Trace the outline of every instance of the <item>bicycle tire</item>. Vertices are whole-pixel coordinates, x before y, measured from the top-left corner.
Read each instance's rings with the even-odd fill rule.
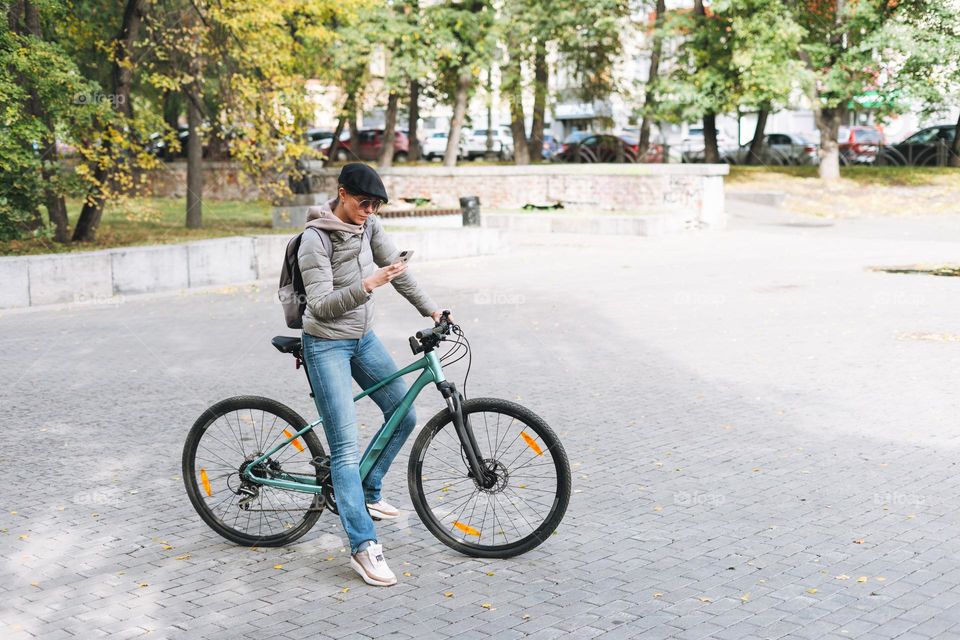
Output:
[[[192,426],[185,442],[182,457],[182,476],[189,499],[203,521],[221,536],[237,544],[247,546],[282,546],[292,543],[308,532],[321,516],[324,502],[319,494],[315,494],[309,507],[304,510],[303,517],[280,533],[265,535],[255,535],[229,525],[215,513],[213,506],[203,497],[201,490],[212,498],[212,484],[205,472],[205,467],[201,467],[200,483],[198,485],[197,454],[202,438],[209,428],[226,416],[236,413],[238,425],[243,412],[261,411],[263,416],[272,415],[281,420],[296,432],[308,423],[292,409],[272,399],[256,396],[236,396],[218,402],[205,410]],[[315,433],[311,431],[302,436],[312,459],[326,456],[323,447]],[[285,494],[296,493],[259,485],[258,498],[267,490]],[[224,478],[228,491],[234,491],[230,486],[231,475]],[[244,460],[239,458],[236,462],[238,471]],[[319,468],[316,472],[318,482],[322,481]],[[280,511],[275,509],[265,509],[259,513]],[[226,492],[221,492],[224,500],[230,499]],[[303,453],[299,448],[294,448],[294,453]],[[238,439],[241,450],[245,451]],[[311,494],[301,493],[305,497]]]
[[[449,525],[440,521],[442,515],[436,512],[428,495],[437,492],[431,488],[429,494],[424,487],[424,463],[431,444],[438,441],[437,437],[446,429],[456,439],[451,413],[447,409],[437,413],[422,429],[412,448],[408,465],[408,483],[414,507],[427,529],[439,540],[452,549],[469,556],[485,558],[507,558],[522,554],[540,545],[553,534],[565,514],[571,494],[571,476],[567,455],[553,430],[538,416],[528,409],[514,402],[493,398],[474,398],[463,402],[464,416],[494,414],[519,420],[524,427],[521,433],[528,429],[536,434],[536,438],[524,437],[527,442],[540,440],[536,448],[551,455],[555,474],[556,490],[546,516],[528,533],[513,541],[496,544],[497,518],[494,506],[492,544],[482,544],[465,541],[465,535],[459,537],[451,532]],[[499,444],[495,449],[488,439],[486,463],[497,468]],[[472,481],[460,451],[462,460],[447,463]],[[505,468],[503,494],[508,490],[519,496],[510,483],[510,470]],[[471,419],[479,446],[483,451],[484,434],[478,433],[480,421]],[[461,532],[476,528],[459,523],[459,518],[454,524]],[[481,525],[479,533],[469,533],[482,540],[486,525]],[[489,438],[490,427],[484,422],[484,430]],[[505,498],[515,508],[512,498]],[[477,491],[484,491],[477,486]]]

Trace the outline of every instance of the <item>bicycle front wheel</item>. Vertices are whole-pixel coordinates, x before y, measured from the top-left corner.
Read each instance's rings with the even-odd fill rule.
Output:
[[[191,428],[184,447],[182,459],[183,478],[188,496],[200,516],[213,530],[230,541],[247,546],[281,546],[291,543],[310,530],[322,513],[324,502],[319,494],[288,491],[243,480],[241,473],[247,465],[277,444],[305,427],[307,422],[292,409],[272,399],[253,396],[238,396],[218,402],[205,411]],[[309,431],[277,452],[254,470],[256,476],[322,482],[320,470],[310,462],[326,455],[315,432]]]
[[[567,456],[555,433],[542,419],[528,409],[510,401],[491,398],[475,398],[463,402],[463,414],[473,430],[483,463],[496,477],[495,485],[487,488],[480,485],[471,474],[449,411],[441,411],[426,424],[413,445],[408,466],[408,482],[415,509],[427,528],[442,542],[457,551],[474,557],[509,558],[537,547],[552,534],[565,514],[571,491],[571,477]]]

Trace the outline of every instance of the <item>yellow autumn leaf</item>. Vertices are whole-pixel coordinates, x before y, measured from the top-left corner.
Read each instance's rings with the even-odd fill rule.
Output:
[[[663,594],[658,592],[657,592],[653,594],[654,599],[655,598],[661,598]]]
[[[184,555],[177,556],[176,555],[175,560],[185,560],[190,559],[191,555],[189,554],[182,554]]]
[[[410,572],[403,572],[403,575],[406,577],[411,577],[412,575],[412,573]]]
[[[860,545],[864,544],[864,539],[854,539],[853,542],[855,544],[860,544]]]
[[[712,601],[712,599],[706,596],[702,596],[698,599],[702,602],[707,603],[711,603]]]
[[[278,570],[283,568],[283,565],[281,564],[277,564],[273,566],[273,568]]]
[[[492,607],[493,606],[489,603],[484,603],[480,606],[483,608],[487,609],[491,609]]]
[[[817,593],[817,589],[815,588],[809,588],[805,591],[808,593],[812,594],[816,594]]]
[[[868,578],[866,576],[862,576],[857,579],[858,584],[859,583],[863,583],[867,582]]]
[[[345,593],[349,592],[350,588],[348,587],[343,587],[345,588],[341,589],[341,593]]]
[[[749,602],[750,600],[750,593],[748,592],[741,596],[740,599],[743,602]]]
[[[835,577],[835,579],[840,580],[846,580],[850,579],[850,576],[843,574]]]
[[[495,574],[495,573],[491,571],[492,572],[486,572],[486,575],[489,576],[494,576]]]
[[[442,595],[447,598],[450,598],[454,596],[454,593],[452,592],[446,592]]]

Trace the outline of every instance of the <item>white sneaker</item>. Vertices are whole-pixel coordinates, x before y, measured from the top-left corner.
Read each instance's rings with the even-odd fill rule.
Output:
[[[351,565],[367,584],[378,586],[389,586],[397,583],[396,575],[390,570],[385,561],[382,550],[382,544],[370,544],[362,551],[351,556]]]
[[[372,517],[384,520],[394,519],[400,516],[400,510],[381,499],[378,502],[370,504],[366,504],[368,511]]]

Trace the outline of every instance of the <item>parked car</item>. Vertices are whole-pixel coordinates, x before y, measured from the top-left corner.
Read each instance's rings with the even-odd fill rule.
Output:
[[[464,157],[469,160],[484,156],[487,151],[487,129],[474,129],[466,135]],[[513,157],[513,139],[509,132],[502,128],[492,130],[492,151],[500,160],[507,160]]]
[[[876,158],[877,164],[896,165],[930,166],[949,165],[956,128],[955,124],[943,124],[922,129],[899,143],[883,147]]]
[[[329,147],[333,137],[334,132],[332,131],[320,129],[309,129],[306,133],[306,139],[308,146],[319,151]]]
[[[679,140],[681,162],[688,163],[701,163],[705,161],[705,139],[702,127],[689,127],[687,135]],[[735,151],[738,147],[737,142],[732,138],[726,135],[723,131],[717,130],[717,145],[718,151],[721,155]]]
[[[885,144],[884,136],[881,130],[872,126],[859,126],[840,127],[838,135],[839,150],[842,162],[846,164],[874,164],[879,148]]]
[[[815,165],[819,163],[818,144],[808,137],[800,134],[771,133],[765,135],[759,150],[759,163],[769,165]],[[749,164],[750,147],[753,141],[749,141],[737,148],[721,154],[721,161],[732,164]]]
[[[337,148],[334,159],[339,162],[345,162],[355,160],[376,160],[383,145],[383,129],[365,129],[358,132],[358,140],[355,144],[348,132],[342,136]],[[396,130],[395,134],[394,149],[394,161],[403,162],[407,160],[409,152],[409,139],[402,131]],[[323,153],[328,155],[332,141],[332,134],[330,138],[322,141],[319,148]]]
[[[568,162],[593,163],[597,162],[608,163],[619,162],[634,163],[638,161],[639,147],[639,139],[628,135],[598,134],[586,132],[574,132],[565,141],[560,151],[555,158],[559,161]],[[663,144],[650,144],[644,162],[663,162],[664,148]]]
[[[449,136],[447,131],[438,131],[428,136],[423,142],[421,146],[421,156],[426,160],[431,161],[436,158],[442,159],[446,151]],[[464,157],[465,141],[465,137],[462,133],[460,143],[458,147],[458,158]]]

